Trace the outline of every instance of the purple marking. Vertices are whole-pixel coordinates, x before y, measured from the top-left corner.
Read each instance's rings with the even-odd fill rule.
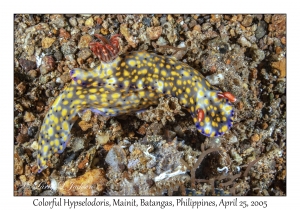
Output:
[[[103,112],[95,108],[89,108],[93,113],[103,115],[101,116],[105,116],[107,115]]]

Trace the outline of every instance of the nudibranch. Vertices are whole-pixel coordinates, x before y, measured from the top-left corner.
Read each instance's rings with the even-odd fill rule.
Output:
[[[232,103],[236,100],[232,93],[215,90],[198,71],[184,63],[179,61],[172,57],[163,56],[143,51],[133,52],[118,56],[119,48],[118,35],[113,35],[109,41],[100,35],[94,35],[103,42],[94,42],[90,44],[91,49],[96,56],[103,62],[94,69],[88,71],[76,68],[70,71],[72,81],[55,100],[45,117],[38,136],[38,149],[37,160],[39,171],[40,172],[47,167],[47,162],[54,153],[63,153],[70,136],[70,131],[78,112],[90,109],[106,116],[115,116],[145,109],[150,106],[158,104],[159,98],[166,95],[170,95],[178,98],[181,105],[190,112],[196,127],[200,133],[206,136],[211,137],[223,135],[226,131],[232,127],[233,115],[234,113]]]

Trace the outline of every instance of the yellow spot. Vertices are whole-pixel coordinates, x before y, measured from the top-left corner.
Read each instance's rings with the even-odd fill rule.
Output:
[[[193,106],[191,106],[191,111],[194,112],[194,110],[195,110]]]
[[[135,68],[131,73],[131,75],[135,75],[137,71]]]
[[[54,144],[54,142],[52,141],[50,141],[50,146],[53,146]]]
[[[128,62],[130,66],[133,66],[137,63],[133,60],[131,60]]]
[[[153,80],[149,74],[149,77],[146,79],[150,82],[154,81]]]
[[[61,113],[64,118],[67,114],[67,109],[63,109]]]
[[[162,76],[166,76],[167,74],[168,73],[164,70],[162,70],[161,73]]]
[[[145,74],[147,74],[147,69],[141,69],[143,70],[139,70],[138,75]]]
[[[225,124],[222,128],[223,133],[224,132],[228,130],[227,124],[226,126]]]
[[[54,135],[53,134],[53,128],[51,126],[48,130],[49,137],[50,136]]]
[[[72,105],[76,105],[81,103],[81,100],[77,100],[79,99],[75,100],[74,100],[72,104]]]
[[[190,88],[186,88],[186,91],[189,95],[190,91]]]
[[[107,71],[107,75],[112,75],[113,71],[110,69],[108,70]]]
[[[170,65],[167,64],[166,67],[168,69],[170,69]]]
[[[210,129],[208,128],[206,128],[205,131],[206,134],[209,134],[210,133]]]
[[[171,71],[171,75],[174,76],[179,77],[179,76],[178,72],[175,71]]]
[[[183,72],[184,77],[185,76],[189,76],[189,74],[186,70],[185,72]]]
[[[201,90],[200,89],[199,94],[202,98],[204,96],[204,92]]]
[[[211,116],[214,117],[215,116],[215,112],[211,112]]]
[[[145,93],[146,92],[143,91],[139,92],[139,96],[142,97],[146,96],[145,95]]]
[[[63,105],[67,105],[69,102],[70,101],[64,100]]]
[[[194,104],[194,99],[192,98],[190,98],[190,103],[193,104]]]
[[[204,122],[200,122],[200,126],[204,126]]]
[[[72,98],[73,97],[73,93],[71,92],[67,94],[67,98]]]
[[[85,97],[85,95],[79,95],[80,100],[81,99],[84,99]]]
[[[217,122],[220,122],[221,121],[220,117],[217,117]]]
[[[90,91],[88,92],[93,93],[97,93],[97,89],[95,88],[93,88],[88,90]]]
[[[54,119],[54,123],[56,123],[57,125],[58,121],[58,117],[55,117]]]
[[[89,99],[92,100],[96,100],[96,96],[94,95],[89,95]]]
[[[211,122],[210,121],[209,117],[205,117],[205,122],[207,123]]]
[[[121,67],[124,67],[126,64],[127,63],[123,62],[121,63]]]
[[[56,110],[59,112],[61,111],[61,106],[58,106]]]
[[[114,93],[113,95],[112,93],[112,98],[115,99],[119,98],[120,97],[120,93]]]
[[[180,65],[179,65],[175,67],[177,68],[175,69],[179,70],[183,67]]]
[[[48,146],[46,144],[43,148],[43,153],[47,153],[48,151]]]
[[[222,117],[222,121],[225,122],[226,122],[226,117]]]
[[[230,106],[226,106],[225,109],[227,111],[231,111],[232,109],[232,107]]]
[[[152,65],[152,63],[148,62],[149,63],[147,64],[150,68]]]
[[[58,146],[60,144],[59,140],[56,139],[54,142],[55,146]]]
[[[67,130],[69,130],[69,126],[67,122],[65,120],[62,125],[63,130],[69,131]]]
[[[212,132],[210,136],[211,137],[215,136],[215,132]]]
[[[117,72],[116,75],[118,78],[121,74],[121,72]]]
[[[211,86],[206,80],[205,82],[208,87],[210,87]]]
[[[209,104],[208,99],[205,99],[204,102],[207,106]],[[209,108],[211,108],[210,106]]]
[[[127,77],[131,74],[126,70],[124,70],[124,76]]]

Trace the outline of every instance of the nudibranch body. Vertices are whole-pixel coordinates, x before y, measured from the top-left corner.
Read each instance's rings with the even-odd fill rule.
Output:
[[[76,118],[76,114],[80,111],[88,109],[96,110],[100,114],[108,116],[114,116],[144,109],[152,105],[158,104],[159,98],[165,95],[171,95],[178,98],[180,104],[190,112],[197,129],[204,135],[210,137],[223,135],[232,126],[233,114],[233,108],[230,102],[235,100],[234,96],[227,92],[223,93],[212,88],[211,86],[199,72],[186,64],[179,61],[172,57],[168,57],[142,51],[130,53],[116,57],[110,62],[102,62],[99,66],[92,70],[87,71],[80,69],[74,69],[70,71],[72,81],[57,98],[46,115],[40,130],[38,142],[39,143],[37,156],[39,172],[45,168],[53,153],[59,153],[63,152],[70,135],[71,128]]]

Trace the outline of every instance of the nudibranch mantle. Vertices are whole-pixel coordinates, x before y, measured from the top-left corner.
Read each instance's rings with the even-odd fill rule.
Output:
[[[172,57],[168,57],[142,51],[138,51],[119,56],[110,62],[105,63],[103,62],[96,68],[88,71],[76,68],[70,71],[71,76],[73,80],[56,99],[45,117],[38,136],[38,149],[37,160],[40,173],[47,166],[47,162],[55,152],[59,153],[63,152],[70,137],[70,131],[75,120],[78,112],[88,109],[96,110],[100,114],[108,116],[113,116],[141,110],[153,105],[158,104],[159,98],[166,95],[174,96],[178,98],[181,105],[190,112],[196,127],[203,135],[210,137],[223,135],[232,125],[234,111],[230,102],[233,102],[233,96],[228,93],[224,94],[220,91],[215,90],[198,71]]]

